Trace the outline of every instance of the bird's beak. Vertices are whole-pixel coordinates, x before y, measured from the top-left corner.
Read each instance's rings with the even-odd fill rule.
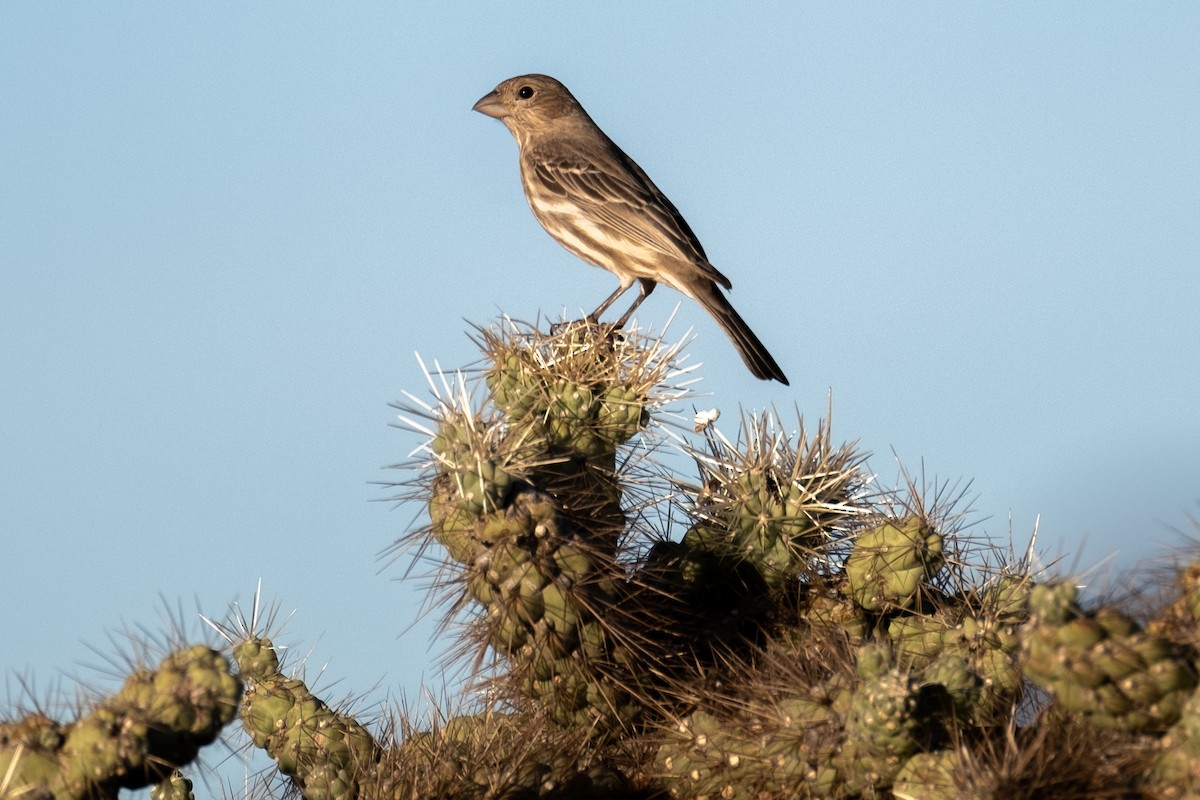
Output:
[[[508,115],[508,110],[497,92],[494,90],[487,94],[474,104],[473,110],[486,115],[497,119],[501,119]]]

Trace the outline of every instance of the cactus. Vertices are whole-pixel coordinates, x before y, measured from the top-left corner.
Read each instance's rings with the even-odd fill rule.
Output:
[[[902,520],[886,520],[860,533],[845,566],[849,595],[866,611],[880,611],[892,607],[908,607],[916,601],[922,589],[941,567],[943,562],[941,536],[917,514]]]
[[[769,588],[784,586],[819,563],[822,550],[844,536],[851,521],[866,510],[856,501],[866,478],[859,469],[863,456],[851,447],[833,448],[829,429],[822,424],[810,440],[802,425],[794,438],[783,433],[769,416],[743,419],[745,440],[737,445],[708,429],[704,447],[689,450],[702,472],[700,484],[681,487],[694,499],[690,511],[696,522],[682,539],[687,548],[724,559],[743,562],[753,567]]]
[[[666,777],[666,789],[672,797],[686,798],[762,796],[773,787],[788,787],[792,797],[813,798],[829,796],[841,786],[839,774],[832,761],[839,719],[826,698],[816,691],[810,693],[798,692],[774,698],[762,698],[737,713],[720,713],[698,710],[665,734],[655,756],[655,772]]]
[[[154,668],[139,667],[133,670],[118,693],[106,698],[73,723],[62,725],[37,712],[14,721],[0,724],[0,774],[5,797],[51,795],[57,798],[115,797],[120,788],[141,788],[168,778],[176,768],[192,761],[203,746],[212,742],[235,715],[242,689],[221,653],[200,645],[173,650]]]
[[[1076,587],[1065,583],[1034,588],[1029,601],[1032,614],[1027,635],[1025,675],[1051,693],[1066,710],[1083,715],[1094,725],[1138,732],[1162,731],[1179,720],[1184,704],[1197,686],[1197,673],[1190,657],[1182,648],[1141,629],[1135,622],[1114,608],[1104,607],[1089,613],[1078,607]]]
[[[282,782],[265,788],[314,800],[430,798],[592,800],[829,798],[1190,797],[1200,792],[1200,706],[1196,660],[1200,560],[1178,571],[1172,596],[1144,615],[1112,602],[1086,610],[1070,583],[1033,583],[1031,561],[966,542],[939,488],[878,489],[855,446],[835,444],[827,422],[790,431],[772,414],[742,417],[740,433],[728,439],[706,414],[699,440],[680,445],[699,470],[695,479],[676,476],[657,457],[678,434],[670,405],[684,396],[678,349],[630,330],[575,323],[547,333],[511,324],[477,333],[486,361],[476,381],[442,379],[434,403],[409,402],[402,419],[426,438],[397,496],[427,509],[428,522],[407,532],[400,545],[441,556],[436,581],[462,634],[453,652],[479,666],[468,708],[421,727],[394,711],[376,729],[316,696],[300,675],[284,671],[270,631],[256,617],[220,627],[238,670],[207,646],[175,650],[156,669],[134,668],[121,691],[64,725],[39,712],[0,722],[0,797],[115,797],[120,788],[155,784],[154,798],[191,798],[191,783],[176,772],[237,713],[246,739],[269,755]]]
[[[896,800],[958,800],[965,798],[979,797],[983,800],[992,795],[965,795],[953,778],[958,770],[957,754],[952,751],[942,750],[913,755],[895,775],[891,791]]]
[[[1194,797],[1200,790],[1200,692],[1193,692],[1180,711],[1179,719],[1166,733],[1159,742],[1154,765],[1148,780],[1149,785],[1157,789],[1161,797],[1170,798]]]
[[[1003,718],[1019,698],[1022,682],[1019,628],[1026,618],[1025,608],[1030,586],[1028,579],[1013,575],[1001,575],[956,605],[944,605],[929,614],[900,613],[889,620],[887,633],[902,663],[919,670],[957,669],[959,664],[973,677],[957,679],[973,684],[970,698],[957,697],[957,711],[972,718],[977,724],[991,724]]]
[[[858,683],[849,694],[845,723],[845,741],[834,759],[850,791],[861,792],[870,787],[887,788],[907,759],[919,750],[918,732],[922,722],[918,712],[920,684],[914,677],[892,666],[890,648],[873,643],[859,650],[857,665]]]
[[[634,797],[628,777],[612,764],[589,756],[577,735],[520,714],[489,712],[458,714],[429,730],[412,733],[384,754],[378,770],[382,782],[363,793],[368,797],[425,797],[485,800],[498,797],[509,798],[555,797],[564,800],[602,800],[613,797]]]
[[[1147,623],[1147,631],[1194,650],[1200,649],[1200,560],[1194,560],[1174,570],[1174,579],[1164,590],[1165,597],[1160,608]]]
[[[193,783],[176,770],[165,780],[154,785],[150,791],[151,800],[196,800],[192,791]]]
[[[311,693],[303,681],[282,675],[272,640],[250,635],[232,648],[246,687],[240,711],[243,726],[253,743],[264,750],[273,758],[281,773],[291,778],[306,797],[312,800],[339,800],[356,797],[359,783],[379,759],[380,749],[371,734],[353,718],[335,711]]]

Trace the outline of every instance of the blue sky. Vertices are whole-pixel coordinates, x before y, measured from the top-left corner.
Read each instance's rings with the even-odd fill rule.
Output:
[[[380,502],[384,465],[403,459],[417,439],[394,428],[389,401],[426,389],[414,352],[451,367],[475,361],[467,323],[588,311],[614,288],[612,276],[576,261],[538,229],[520,193],[514,143],[501,125],[469,110],[499,80],[533,70],[558,76],[685,214],[715,264],[734,281],[733,301],[788,372],[791,388],[754,381],[716,327],[695,304],[683,304],[672,330],[695,329],[691,360],[704,361],[701,406],[794,409],[815,422],[832,394],[835,437],[860,441],[884,484],[895,482],[897,465],[971,487],[978,532],[1025,542],[1040,514],[1042,547],[1080,570],[1112,556],[1116,567],[1165,551],[1200,510],[1200,313],[1200,6],[1126,3],[985,4],[611,3],[585,11],[552,4],[303,4],[5,3],[0,10],[0,536],[5,545],[3,671],[48,688],[123,625],[161,629],[161,598],[219,616],[231,600],[249,601],[256,582],[293,617],[282,640],[328,666],[325,683],[378,700],[441,682],[431,620],[410,628],[421,592],[376,558],[417,513]],[[663,288],[638,313],[642,325],[661,326],[681,298]]]

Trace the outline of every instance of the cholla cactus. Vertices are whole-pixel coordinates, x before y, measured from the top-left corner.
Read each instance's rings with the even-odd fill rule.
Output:
[[[890,649],[884,645],[867,645],[859,651],[857,665],[857,685],[849,692],[845,717],[845,740],[834,760],[850,791],[861,792],[869,787],[887,787],[903,765],[920,747],[918,738],[923,721],[919,708],[921,684],[914,676],[892,666]]]
[[[1022,686],[1020,626],[1027,620],[1027,600],[1031,585],[1029,577],[1015,574],[1003,574],[992,579],[977,591],[970,592],[957,603],[942,603],[926,613],[899,613],[889,620],[887,633],[902,662],[917,670],[958,669],[959,664],[973,676],[966,681],[974,686],[968,697],[957,697],[958,711],[979,724],[993,724],[1009,715],[1019,698]]]
[[[669,731],[656,753],[654,768],[672,797],[693,799],[706,798],[767,796],[774,787],[787,786],[792,798],[827,798],[839,785],[839,773],[832,763],[833,747],[838,720],[830,705],[798,695],[754,707],[740,714],[727,716],[698,710]]]
[[[961,770],[956,751],[941,750],[927,753],[919,753],[908,759],[894,777],[891,791],[896,800],[976,800],[988,800],[993,794],[973,795],[965,794],[954,778]]]
[[[270,755],[286,784],[263,784],[314,800],[434,798],[584,800],[827,798],[831,800],[1075,797],[1184,798],[1200,793],[1200,706],[1196,668],[1200,568],[1180,569],[1173,597],[1142,616],[1112,604],[1085,611],[1070,584],[1035,584],[1032,557],[993,552],[968,539],[942,487],[881,491],[855,446],[835,444],[828,425],[786,427],[772,414],[745,416],[738,434],[726,439],[708,414],[697,444],[673,428],[671,405],[685,395],[677,348],[637,333],[581,323],[546,332],[510,324],[477,335],[487,361],[475,378],[431,376],[436,401],[406,403],[404,421],[425,436],[400,497],[427,508],[429,520],[401,542],[438,561],[436,583],[461,634],[454,656],[472,656],[480,682],[462,714],[444,714],[424,729],[394,716],[377,731],[318,697],[298,675],[284,672],[272,639],[256,617],[219,626],[238,665],[235,677],[222,655],[205,647],[178,649],[156,669],[135,669],[123,689],[67,726],[35,713],[0,724],[0,798],[114,797],[120,788],[156,783],[155,798],[190,798],[190,785],[171,769],[190,760],[238,710],[247,739]],[[695,481],[671,474],[660,455],[674,438],[699,470]]]
[[[771,414],[743,420],[744,440],[736,444],[721,436],[715,428],[707,428],[705,448],[688,448],[702,473],[699,485],[681,484],[681,488],[692,498],[691,514],[696,520],[683,539],[683,544],[698,557],[708,555],[749,564],[770,588],[783,586],[825,564],[824,554],[833,542],[844,537],[856,518],[869,510],[860,502],[867,476],[859,469],[864,456],[851,446],[834,447],[828,426],[821,425],[810,440],[802,425],[795,436],[785,433]]]
[[[1161,581],[1164,595],[1162,605],[1148,622],[1146,631],[1195,650],[1200,648],[1200,560],[1194,560],[1167,572],[1171,581]],[[1155,577],[1165,577],[1162,571],[1158,571]]]
[[[138,788],[159,782],[196,757],[201,747],[212,742],[235,715],[242,688],[223,655],[201,644],[171,651],[156,668],[135,667],[119,691],[99,703],[73,723],[61,725],[42,714],[31,714],[12,722],[0,723],[0,795],[5,797],[48,796],[59,798],[116,797],[119,788]]]
[[[243,726],[255,745],[265,750],[275,761],[281,773],[290,777],[309,800],[339,800],[356,797],[359,783],[380,756],[380,749],[371,734],[352,717],[335,711],[312,694],[304,682],[281,674],[272,640],[251,635],[233,646],[234,654],[247,687],[240,713]]]
[[[647,425],[650,411],[678,393],[660,386],[671,372],[674,350],[642,340],[631,332],[619,337],[598,326],[576,326],[554,333],[481,331],[480,341],[492,365],[485,373],[489,396],[478,408],[465,388],[445,388],[436,406],[409,406],[409,423],[432,433],[419,490],[428,495],[432,538],[443,545],[457,568],[462,591],[457,604],[478,604],[477,641],[505,661],[512,684],[562,725],[605,727],[633,723],[654,691],[655,678],[629,670],[631,647],[647,655],[661,649],[646,629],[651,618],[630,613],[646,597],[615,556],[627,526],[616,450]]]
[[[152,786],[150,794],[152,800],[195,800],[192,788],[194,783],[176,770],[169,778]]]
[[[941,568],[943,561],[942,536],[919,515],[913,514],[902,520],[885,520],[859,534],[845,566],[849,594],[864,610],[876,612],[893,607],[908,607],[916,601],[921,591]]]
[[[1025,676],[1047,689],[1064,709],[1086,716],[1092,724],[1132,731],[1161,731],[1178,721],[1184,705],[1197,686],[1197,671],[1184,649],[1141,629],[1134,621],[1110,606],[1086,614],[1077,604],[1077,589],[1068,583],[1035,587],[1030,598],[1031,619],[1026,637]]]
[[[384,798],[409,797],[455,798],[464,800],[553,797],[565,800],[598,800],[635,796],[625,775],[594,752],[590,752],[579,732],[551,725],[531,716],[490,711],[466,713],[446,719],[425,731],[409,733],[402,742],[387,751],[377,771],[388,779],[364,796]]]
[[[669,359],[641,357],[621,366],[637,349],[634,338],[613,339],[604,329],[583,326],[548,335],[485,333],[487,398],[477,405],[464,385],[442,391],[437,406],[407,406],[409,423],[428,432],[430,456],[416,490],[429,506],[431,527],[413,534],[443,544],[460,593],[454,608],[477,606],[476,640],[500,658],[501,695],[548,716],[565,729],[655,733],[662,725],[673,731],[659,747],[654,770],[681,779],[665,787],[679,796],[727,795],[791,781],[815,797],[884,789],[921,744],[947,732],[954,715],[981,717],[985,698],[1015,700],[1017,689],[987,678],[991,640],[977,629],[999,629],[988,603],[956,603],[943,594],[946,533],[935,516],[911,498],[904,513],[874,505],[859,451],[834,445],[827,425],[789,435],[770,414],[746,419],[736,444],[709,426],[702,446],[686,449],[701,469],[698,484],[671,479],[658,496],[682,495],[691,524],[679,543],[654,535],[647,559],[633,562],[622,550],[641,533],[622,503],[632,483],[616,454],[647,425],[647,413],[678,395],[654,387],[669,371]],[[755,664],[770,650],[779,660],[805,658],[825,647],[866,647],[856,658],[833,660],[792,690],[758,692]],[[699,686],[710,680],[733,686],[745,680],[747,697],[706,698]],[[919,661],[902,629],[915,627],[929,619],[926,652]],[[897,650],[870,641],[888,633],[894,627]]]
[[[1148,783],[1159,792],[1161,797],[1174,799],[1197,796],[1200,791],[1200,692],[1193,692],[1181,710],[1178,721],[1169,729],[1159,743],[1159,749]]]

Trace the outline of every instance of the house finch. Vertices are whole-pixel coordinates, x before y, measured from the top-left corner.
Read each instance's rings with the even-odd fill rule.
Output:
[[[637,280],[641,294],[614,325],[620,328],[660,281],[698,301],[725,330],[751,372],[758,378],[788,382],[779,366],[718,288],[731,289],[731,282],[709,262],[699,241],[676,208],[635,162],[605,135],[563,84],[545,75],[524,75],[506,80],[477,102],[474,110],[502,121],[517,140],[523,189],[535,216],[546,231],[566,249],[587,262],[616,274],[621,284],[587,319],[593,322]]]

